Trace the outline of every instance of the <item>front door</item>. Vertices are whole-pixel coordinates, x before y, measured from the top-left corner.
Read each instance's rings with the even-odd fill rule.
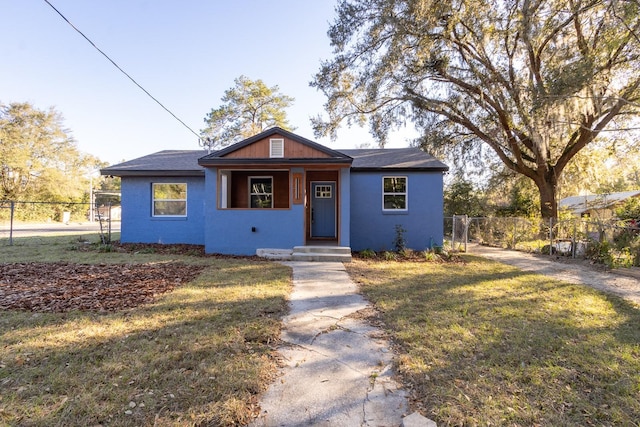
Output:
[[[336,182],[311,182],[311,238],[337,238],[336,227],[336,193],[335,195],[336,186]]]

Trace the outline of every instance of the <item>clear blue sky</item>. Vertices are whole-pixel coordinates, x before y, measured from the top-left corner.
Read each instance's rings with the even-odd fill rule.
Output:
[[[253,80],[261,79],[269,86],[278,85],[282,93],[295,98],[295,103],[287,112],[296,133],[334,148],[350,148],[373,140],[365,130],[346,130],[339,133],[337,141],[314,138],[308,118],[323,112],[324,96],[309,85],[322,60],[331,58],[331,49],[326,32],[334,18],[334,0],[49,0],[58,10],[139,83],[197,133],[204,127],[203,119],[210,110],[220,105],[224,91],[232,86],[235,78],[243,74]],[[0,25],[3,35],[0,71],[0,103],[29,102],[42,110],[52,106],[62,114],[80,149],[112,164],[165,149],[199,149],[197,138],[138,88],[65,22],[43,0],[0,0]],[[389,146],[407,146],[406,136],[397,134],[391,136]]]

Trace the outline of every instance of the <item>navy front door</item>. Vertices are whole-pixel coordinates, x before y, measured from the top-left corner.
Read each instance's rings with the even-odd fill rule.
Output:
[[[335,192],[336,186],[336,182],[311,182],[311,238],[336,238],[336,196]]]

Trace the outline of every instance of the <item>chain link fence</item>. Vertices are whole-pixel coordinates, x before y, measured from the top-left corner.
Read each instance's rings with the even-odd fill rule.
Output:
[[[68,234],[99,233],[101,242],[106,243],[111,242],[112,231],[119,231],[120,207],[109,204],[101,204],[58,202],[8,201],[0,201],[0,245],[13,245],[16,238],[27,237],[32,238]],[[31,239],[32,243],[38,240]]]
[[[589,258],[613,267],[621,267],[640,266],[640,225],[636,220],[622,221],[613,220],[607,221],[596,221],[579,218],[574,218],[557,221],[547,221],[514,217],[469,217],[462,215],[446,218],[444,228],[446,237],[454,250],[465,251],[468,242],[557,256],[567,256],[575,258]]]

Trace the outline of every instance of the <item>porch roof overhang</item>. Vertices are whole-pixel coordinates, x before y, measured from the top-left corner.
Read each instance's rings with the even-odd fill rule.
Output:
[[[330,165],[340,167],[350,167],[353,159],[349,158],[296,158],[292,159],[280,158],[271,158],[263,159],[249,158],[245,159],[239,158],[229,158],[210,157],[198,159],[198,165],[205,167],[221,167],[244,166],[259,166],[264,167],[289,166],[300,166],[311,165],[315,166],[322,165]]]

